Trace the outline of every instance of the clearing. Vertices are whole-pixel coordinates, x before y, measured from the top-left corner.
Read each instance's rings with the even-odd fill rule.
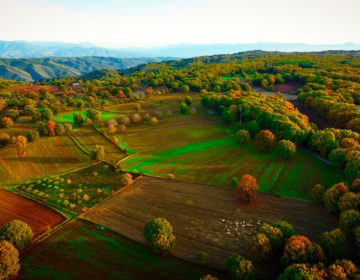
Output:
[[[256,200],[250,204],[239,202],[234,189],[180,182],[149,177],[145,177],[138,180],[133,184],[123,189],[115,196],[90,210],[84,218],[110,228],[139,242],[144,243],[142,232],[145,224],[156,217],[164,217],[172,224],[176,238],[176,244],[172,254],[193,262],[198,251],[206,251],[209,255],[209,261],[214,267],[222,269],[225,261],[229,256],[239,254],[245,257],[249,257],[246,247],[246,242],[263,222],[271,223],[280,219],[285,220],[292,224],[299,233],[308,236],[314,241],[318,242],[323,231],[335,228],[339,224],[336,217],[326,215],[323,207],[308,201],[290,199],[262,193],[258,193]],[[261,279],[273,279],[273,277],[265,274],[270,272],[260,266],[257,271]]]
[[[22,256],[20,273],[17,279],[59,279],[63,280],[68,279],[144,279],[198,279],[203,275],[210,273],[219,276],[223,276],[221,273],[202,266],[192,264],[177,258],[170,255],[164,256],[155,255],[151,249],[118,234],[104,227],[82,220],[77,220],[68,224],[49,238],[38,245],[26,251]]]
[[[79,113],[86,117],[86,111],[72,111],[74,112],[70,112],[56,115],[53,116],[52,120],[57,123],[68,123],[74,125],[74,123],[73,118],[74,114]],[[101,116],[102,116],[101,120],[104,121],[110,119],[114,117],[119,116],[119,114],[109,112],[98,110],[97,111],[101,112]]]
[[[40,203],[30,199],[5,190],[0,190],[0,201],[1,205],[0,220],[0,228],[12,220],[17,219],[25,222],[32,228],[35,238],[46,230],[44,229],[48,226],[52,228],[57,225],[64,221],[65,219],[61,214],[50,208]]]

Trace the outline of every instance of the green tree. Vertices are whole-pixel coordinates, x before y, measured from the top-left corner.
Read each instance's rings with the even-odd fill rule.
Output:
[[[266,235],[270,241],[271,242],[272,254],[276,254],[279,251],[283,244],[283,234],[281,230],[279,228],[275,227],[272,226],[268,224],[263,224],[259,229],[259,233],[262,233]]]
[[[41,119],[44,121],[48,121],[52,119],[53,115],[53,113],[51,109],[49,108],[44,108],[42,112],[41,110]]]
[[[239,139],[239,143],[242,145],[244,145],[247,144],[249,141],[250,143],[250,133],[246,130],[240,130],[236,133],[236,137],[240,138]]]
[[[277,221],[271,224],[275,228],[279,228],[282,233],[282,243],[285,244],[285,241],[291,237],[297,234],[292,225],[285,221]]]
[[[276,148],[276,150],[277,154],[287,160],[293,157],[296,153],[296,144],[288,140],[280,140],[277,145]]]
[[[239,185],[239,181],[237,177],[232,177],[230,181],[231,186],[236,187]]]
[[[85,118],[83,114],[79,113],[75,113],[73,116],[73,120],[75,125],[78,126],[83,126],[85,123]]]
[[[0,229],[0,240],[4,240],[8,241],[13,244],[16,248],[21,250],[22,249],[32,240],[33,236],[33,232],[29,225],[22,221],[18,220],[12,220],[7,224]]]
[[[95,145],[95,147],[91,150],[90,155],[91,158],[95,160],[99,160],[99,161],[104,159],[105,158],[105,154],[104,147],[100,145]]]
[[[91,108],[86,111],[86,115],[92,122],[96,124],[100,122],[101,120],[101,112],[98,111],[94,109]]]
[[[248,249],[253,259],[257,262],[262,262],[269,261],[271,256],[273,255],[272,247],[271,242],[268,237],[264,234],[262,233],[258,233],[257,235],[250,238],[247,245],[248,245]]]
[[[208,254],[206,252],[202,251],[200,251],[196,256],[196,257],[195,261],[200,264],[206,264],[208,261]]]
[[[188,113],[189,109],[187,105],[185,103],[181,103],[179,106],[181,114],[185,114]]]
[[[333,166],[338,168],[342,168],[345,166],[346,160],[346,156],[348,152],[348,150],[340,148],[338,149],[333,149],[329,155],[329,160]]]
[[[251,137],[255,137],[259,132],[260,131],[260,127],[257,121],[255,120],[254,120],[247,122],[245,125],[245,129],[250,132]]]
[[[312,199],[318,202],[323,202],[323,198],[325,193],[325,189],[324,189],[323,185],[319,184],[317,184],[312,188],[311,193]]]
[[[349,191],[347,186],[343,183],[340,183],[336,184],[327,190],[326,191],[323,198],[324,203],[329,213],[335,213],[339,211],[338,204],[340,199],[342,195]]]
[[[320,244],[324,251],[328,259],[333,260],[334,260],[340,257],[342,252],[342,248],[344,243],[346,239],[344,233],[338,228],[335,229],[329,232],[327,231],[323,233],[321,239]]]
[[[190,90],[189,86],[185,84],[184,84],[180,86],[180,91],[184,93],[188,93]]]
[[[232,256],[227,259],[225,264],[225,268],[229,275],[231,279],[246,280],[253,280],[254,278],[254,268],[252,262],[240,256]]]
[[[190,96],[186,96],[185,98],[185,102],[187,106],[191,106],[192,104],[192,98]]]
[[[359,224],[360,226],[360,213],[357,211],[353,209],[352,209],[345,211],[340,214],[340,227],[343,231],[348,232],[352,232]]]
[[[16,122],[20,114],[19,110],[15,109],[10,109],[5,112],[5,117],[11,118],[14,122]]]
[[[11,142],[11,139],[9,135],[5,133],[0,133],[0,146],[4,146],[3,147],[7,145]]]
[[[143,235],[145,240],[152,245],[154,252],[165,254],[173,248],[175,244],[175,236],[173,235],[173,231],[172,227],[168,221],[164,218],[155,218],[155,219],[146,224],[143,231]]]

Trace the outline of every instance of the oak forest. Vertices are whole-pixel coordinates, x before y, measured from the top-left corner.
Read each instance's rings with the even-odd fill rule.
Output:
[[[360,278],[360,51],[338,51],[282,52],[252,51],[177,59],[146,60],[122,69],[101,69],[73,74],[43,76],[36,81],[0,79],[0,279],[203,279],[354,280]]]

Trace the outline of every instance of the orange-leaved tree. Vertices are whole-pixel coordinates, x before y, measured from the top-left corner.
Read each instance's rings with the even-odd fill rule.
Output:
[[[16,149],[18,156],[18,157],[22,157],[25,153],[26,146],[27,144],[27,138],[21,135],[19,135],[15,138],[14,143],[16,145]]]
[[[249,202],[255,198],[258,187],[257,180],[250,175],[248,174],[242,176],[239,182],[238,189],[238,190],[240,194],[243,199]]]

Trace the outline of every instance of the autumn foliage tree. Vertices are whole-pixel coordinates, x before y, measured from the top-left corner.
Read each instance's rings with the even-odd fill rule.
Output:
[[[175,244],[175,236],[173,235],[173,231],[172,227],[168,221],[164,218],[155,218],[155,219],[146,224],[143,231],[143,235],[146,241],[152,245],[153,250],[157,253],[165,254],[173,248]]]
[[[287,160],[293,157],[296,153],[296,144],[288,140],[281,140],[277,143],[276,150],[277,154]]]
[[[24,222],[19,220],[12,220],[7,224],[0,229],[0,238],[1,240],[5,240],[13,244],[16,248],[20,250],[22,249],[32,240],[33,236],[33,232],[30,226]]]
[[[325,189],[324,189],[323,185],[319,184],[317,184],[312,188],[311,193],[312,199],[318,202],[323,202],[323,198],[325,193]]]
[[[261,152],[268,153],[272,151],[275,147],[276,143],[276,139],[273,133],[269,130],[261,130],[256,136],[255,141],[256,139],[256,143],[257,149]]]
[[[326,191],[323,197],[323,200],[326,207],[329,213],[335,213],[339,211],[338,204],[340,199],[342,195],[349,191],[348,187],[344,184],[342,183],[338,183],[333,186],[327,190]]]
[[[1,120],[1,126],[4,128],[10,128],[14,126],[14,123],[12,119],[8,117],[3,117]]]
[[[328,259],[333,260],[334,260],[340,257],[342,252],[342,247],[346,239],[346,238],[343,232],[338,228],[335,229],[329,232],[327,231],[322,234],[321,240],[320,244],[324,251]]]
[[[17,249],[9,242],[5,240],[1,240],[3,241],[0,241],[0,279],[9,279],[9,278],[17,275],[20,268],[19,259],[19,253]]]
[[[258,187],[257,180],[250,175],[248,174],[241,176],[238,187],[237,189],[240,194],[240,195],[245,201],[249,202],[255,198]]]
[[[230,278],[232,279],[249,280],[253,280],[254,278],[254,273],[255,275],[254,268],[252,262],[240,256],[232,256],[227,259],[225,264],[225,268],[228,273]]]
[[[16,151],[19,157],[23,157],[24,156],[27,144],[27,138],[25,136],[19,135],[13,141],[16,147]]]
[[[246,130],[240,130],[236,133],[236,137],[239,139],[239,143],[242,145],[243,145],[247,144],[250,140],[251,138],[249,132]]]
[[[47,123],[47,127],[49,132],[49,136],[55,136],[55,130],[56,126],[55,122],[54,122],[51,120],[50,119]]]
[[[270,258],[273,254],[272,253],[272,249],[271,242],[268,237],[264,234],[263,233],[259,233],[248,240],[248,249],[251,255],[252,255],[252,259],[256,261],[257,262],[262,262],[270,260]]]

